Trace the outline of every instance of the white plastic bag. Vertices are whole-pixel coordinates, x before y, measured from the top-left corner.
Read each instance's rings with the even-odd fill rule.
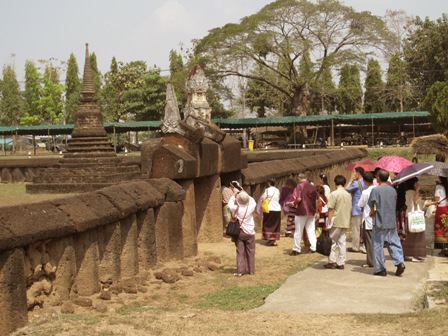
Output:
[[[408,228],[409,232],[413,233],[417,233],[424,232],[426,227],[425,222],[425,215],[424,211],[420,210],[419,204],[416,211],[413,206],[411,213],[410,211],[408,214]]]

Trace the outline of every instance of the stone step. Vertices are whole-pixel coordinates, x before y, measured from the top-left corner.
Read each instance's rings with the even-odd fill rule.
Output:
[[[114,184],[123,182],[131,180],[136,180],[144,176],[140,172],[131,172],[127,173],[121,173],[111,174],[97,175],[93,174],[89,175],[64,174],[50,175],[38,175],[33,178],[33,184],[38,183],[49,183],[53,184],[70,183],[110,183]]]

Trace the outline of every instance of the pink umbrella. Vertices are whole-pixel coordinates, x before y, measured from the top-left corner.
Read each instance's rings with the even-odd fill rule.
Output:
[[[361,167],[366,171],[374,171],[376,167],[376,162],[366,159],[364,159],[359,161],[353,162],[351,163],[346,166],[346,169],[351,171],[355,168],[357,167]]]
[[[377,161],[376,166],[380,168],[385,170],[390,171],[397,173],[402,171],[405,168],[413,164],[413,162],[402,157],[398,156],[383,156]]]

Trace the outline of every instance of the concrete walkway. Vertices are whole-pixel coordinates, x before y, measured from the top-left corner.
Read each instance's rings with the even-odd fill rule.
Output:
[[[347,262],[344,270],[332,269],[326,269],[322,266],[327,263],[327,258],[324,258],[313,266],[292,276],[276,291],[267,297],[265,304],[254,311],[317,313],[402,313],[415,310],[417,302],[423,297],[427,281],[439,281],[448,280],[448,257],[428,256],[424,262],[405,262],[406,270],[401,277],[394,276],[396,268],[390,259],[386,250],[387,277],[373,276],[373,268],[363,268],[362,266],[365,262],[365,255],[360,253],[347,253]]]

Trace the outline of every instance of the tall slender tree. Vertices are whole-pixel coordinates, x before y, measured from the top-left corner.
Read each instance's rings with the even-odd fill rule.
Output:
[[[381,67],[378,61],[374,59],[369,59],[367,66],[367,69],[364,87],[365,88],[364,99],[364,113],[371,113],[384,112],[384,92],[385,88],[383,80],[382,81]]]
[[[170,73],[170,81],[174,87],[179,107],[181,109],[186,105],[187,97],[185,91],[185,86],[188,76],[188,70],[183,61],[182,57],[179,53],[174,50],[171,50],[169,55],[170,67],[169,65]]]
[[[6,65],[3,69],[3,76],[1,88],[0,103],[0,124],[5,125],[19,125],[20,119],[23,115],[23,110],[24,104],[22,95],[20,91],[20,87],[17,78],[16,73],[12,65]]]
[[[340,113],[345,114],[352,114],[361,113],[362,107],[362,89],[360,79],[360,73],[358,67],[355,65],[345,64],[341,69],[340,73],[340,77],[338,89],[338,104]]]
[[[120,100],[118,84],[118,64],[115,57],[113,57],[111,62],[110,69],[105,75],[105,84],[101,91],[101,97],[100,102],[102,111],[105,121],[112,122],[118,122],[120,118]]]
[[[442,133],[447,134],[448,126],[448,81],[443,82],[435,82],[428,91],[422,105],[426,110],[430,111],[434,126],[437,131]]]
[[[387,74],[385,94],[385,110],[402,112],[415,106],[417,102],[415,100],[413,96],[413,90],[409,82],[408,75],[406,71],[406,63],[400,58],[399,54],[395,54],[391,59],[389,63]]]
[[[67,70],[65,84],[66,89],[65,94],[65,123],[74,123],[74,115],[79,105],[80,98],[81,92],[81,82],[79,76],[79,71],[77,62],[75,57],[72,52],[67,63]]]
[[[62,95],[64,90],[64,85],[59,84],[59,76],[57,68],[50,64],[47,64],[43,78],[43,88],[40,107],[42,115],[43,122],[47,124],[60,124],[64,120]]]
[[[25,90],[24,94],[25,104],[25,109],[24,116],[21,118],[20,123],[22,125],[38,125],[42,122],[40,106],[40,102],[42,91],[42,77],[35,65],[33,61],[26,61],[25,68]]]

